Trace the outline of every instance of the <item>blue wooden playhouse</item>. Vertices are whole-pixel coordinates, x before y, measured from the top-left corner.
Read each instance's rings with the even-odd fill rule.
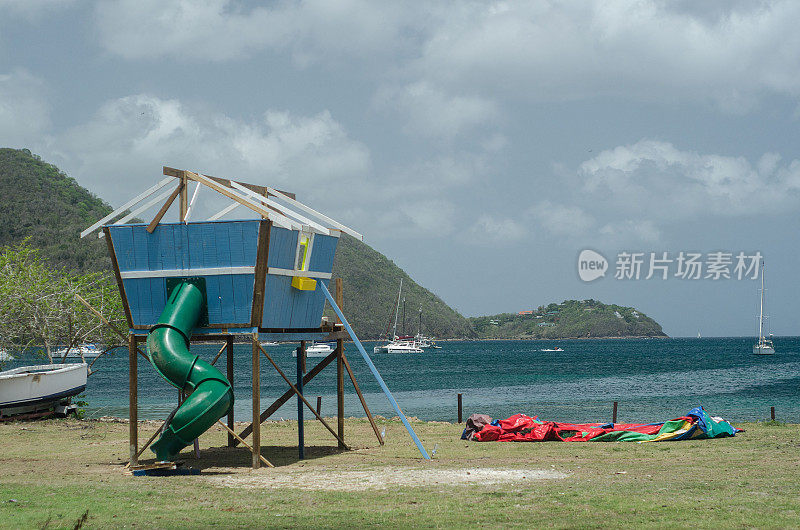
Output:
[[[136,466],[144,449],[154,440],[155,434],[141,449],[138,445],[138,354],[153,362],[138,346],[157,327],[178,286],[189,283],[202,293],[202,309],[185,341],[224,341],[222,348],[208,369],[226,352],[227,381],[233,381],[233,343],[246,341],[252,344],[252,378],[253,422],[239,434],[233,431],[233,407],[227,412],[227,424],[229,446],[247,445],[245,439],[252,433],[252,466],[271,465],[261,453],[260,424],[293,396],[298,396],[299,450],[303,458],[303,417],[304,405],[329,430],[344,450],[344,371],[345,367],[380,443],[384,444],[344,354],[344,339],[350,337],[354,342],[425,458],[426,452],[341,311],[342,299],[341,279],[336,282],[336,298],[328,290],[338,240],[344,232],[363,241],[362,235],[296,200],[293,194],[268,187],[163,167],[167,177],[82,232],[81,238],[98,231],[106,240],[129,328],[130,435],[131,465]],[[337,367],[337,430],[333,429],[302,395],[303,386],[335,359]],[[296,384],[292,383],[260,344],[261,340],[299,341]],[[262,353],[291,388],[260,413],[260,361]],[[190,219],[200,187],[210,189],[233,202],[200,222]],[[310,371],[306,370],[305,341],[322,340],[336,341],[337,348]],[[150,223],[130,224],[130,219],[163,202]],[[249,209],[250,219],[222,220],[239,206]],[[338,323],[328,322],[322,315],[327,300],[336,313]],[[161,222],[177,198],[177,222]],[[196,184],[190,201],[187,190],[192,182]],[[195,355],[196,363],[206,363]]]

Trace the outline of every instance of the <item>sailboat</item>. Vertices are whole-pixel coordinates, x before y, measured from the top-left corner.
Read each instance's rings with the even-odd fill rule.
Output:
[[[381,344],[374,346],[373,353],[425,353],[414,340],[409,340],[405,337],[402,338],[397,336],[397,326],[402,290],[403,279],[401,277],[400,287],[397,300],[395,314],[392,336],[392,340],[385,344]],[[405,314],[403,324],[405,326]]]
[[[753,354],[760,355],[771,355],[775,353],[774,346],[772,340],[765,338],[763,333],[764,313],[764,264],[762,261],[761,268],[761,277],[760,302],[760,309],[758,321],[759,322],[758,337],[757,342],[753,347]]]

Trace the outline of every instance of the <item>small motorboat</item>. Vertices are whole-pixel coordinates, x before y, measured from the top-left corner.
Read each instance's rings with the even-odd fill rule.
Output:
[[[88,365],[84,363],[70,363],[27,366],[20,367],[0,372],[0,417],[39,412],[56,408],[56,412],[68,405],[71,398],[85,390],[88,373]]]
[[[306,357],[326,357],[334,351],[330,344],[324,343],[312,343],[311,346],[306,347]],[[297,350],[293,348],[292,352],[292,356],[295,357],[297,356]]]
[[[267,341],[259,343],[264,347],[270,347],[279,346],[280,344],[276,341]]]
[[[96,358],[103,352],[94,344],[86,344],[82,344],[69,348],[65,347],[55,351],[53,354],[53,359],[74,358]]]
[[[561,352],[565,351],[563,349],[559,347],[556,347],[554,348],[540,349],[541,352]]]

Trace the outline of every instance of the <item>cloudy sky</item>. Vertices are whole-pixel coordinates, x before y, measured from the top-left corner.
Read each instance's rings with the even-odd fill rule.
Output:
[[[767,262],[768,306],[773,333],[800,334],[800,305],[798,236],[800,205],[800,3],[738,1],[452,2],[386,3],[353,0],[250,2],[231,0],[0,0],[0,145],[30,148],[115,206],[157,180],[163,164],[282,188],[365,234],[365,240],[467,316],[521,310],[568,298],[590,298],[637,307],[658,320],[670,335],[752,335],[759,288],[752,279],[676,279],[677,262],[670,263],[669,278],[646,279],[651,251],[673,260],[681,252],[710,253],[763,254]],[[608,257],[610,272],[589,284],[578,279],[577,256],[588,247]],[[621,252],[644,253],[641,279],[614,279],[617,257]],[[209,211],[213,205],[201,194],[200,205]]]

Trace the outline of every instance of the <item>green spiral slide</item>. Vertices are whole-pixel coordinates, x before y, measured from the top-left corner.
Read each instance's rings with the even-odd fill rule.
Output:
[[[179,452],[209,428],[220,418],[228,413],[234,402],[232,386],[224,375],[217,369],[189,351],[189,340],[202,315],[205,303],[201,289],[190,280],[186,280],[175,286],[156,325],[151,328],[147,341],[147,350],[150,361],[163,378],[189,395],[169,420],[160,437],[151,447],[158,461],[172,461]]]

